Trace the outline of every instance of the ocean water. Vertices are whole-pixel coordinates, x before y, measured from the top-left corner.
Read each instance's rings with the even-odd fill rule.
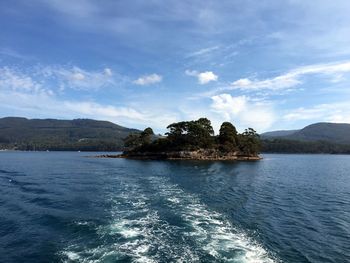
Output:
[[[330,155],[264,155],[264,160],[257,162],[150,161],[115,159],[87,158],[97,153],[47,152],[0,152],[0,262],[184,262],[346,262],[350,262],[350,156]]]

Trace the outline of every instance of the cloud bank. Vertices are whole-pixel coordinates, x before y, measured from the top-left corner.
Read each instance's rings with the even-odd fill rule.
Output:
[[[276,118],[275,114],[271,106],[266,103],[256,102],[252,101],[248,96],[242,96],[234,97],[229,94],[225,93],[211,97],[212,101],[211,108],[214,112],[216,112],[222,116],[224,120],[229,121],[235,123],[239,122],[242,126],[249,127],[253,127],[260,131],[264,131],[269,128],[275,122]]]

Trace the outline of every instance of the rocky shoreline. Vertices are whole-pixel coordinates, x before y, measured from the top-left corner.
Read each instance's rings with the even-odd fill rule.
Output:
[[[131,159],[154,160],[195,160],[218,161],[225,161],[223,160],[232,161],[257,161],[262,159],[262,157],[255,155],[242,155],[241,153],[237,152],[224,153],[216,150],[198,150],[196,151],[182,151],[160,152],[125,152],[121,154],[111,155],[108,154],[104,155],[96,156],[99,158],[124,158]]]

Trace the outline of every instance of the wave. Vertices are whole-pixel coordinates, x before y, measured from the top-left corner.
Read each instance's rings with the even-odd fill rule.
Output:
[[[168,178],[154,176],[145,178],[141,181],[126,179],[119,183],[119,192],[111,194],[112,209],[111,214],[112,219],[109,224],[96,227],[96,232],[102,241],[88,248],[84,242],[70,245],[60,254],[65,262],[96,262],[112,260],[117,261],[146,262],[199,262],[203,261],[218,262],[240,262],[271,263],[276,261],[264,248],[242,231],[233,226],[223,215],[210,209],[200,201],[196,195],[187,193],[178,186],[170,182]],[[86,224],[78,221],[77,226]]]
[[[275,261],[264,248],[255,241],[247,236],[243,231],[236,228],[221,214],[211,210],[198,199],[195,195],[187,193],[175,185],[170,184],[160,177],[153,177],[154,184],[158,186],[159,194],[169,201],[169,207],[178,211],[183,219],[190,224],[191,228],[186,234],[194,238],[201,248],[218,261],[231,262],[266,262],[270,263]]]

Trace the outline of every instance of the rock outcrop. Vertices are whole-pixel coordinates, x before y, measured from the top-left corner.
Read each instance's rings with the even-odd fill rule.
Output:
[[[142,159],[154,159],[159,160],[157,159],[180,160],[241,160],[252,161],[259,160],[262,158],[257,155],[243,155],[238,152],[228,152],[228,153],[213,149],[208,150],[206,149],[201,149],[193,151],[181,151],[159,152],[125,152],[119,155],[103,155],[98,157],[113,158],[119,158]]]

